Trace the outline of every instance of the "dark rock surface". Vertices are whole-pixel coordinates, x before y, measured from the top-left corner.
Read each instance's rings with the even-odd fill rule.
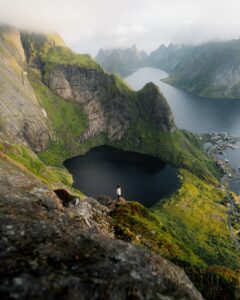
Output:
[[[124,200],[108,204],[91,198],[78,199],[67,190],[57,193],[53,191],[38,178],[19,163],[15,162],[0,151],[0,299],[140,299],[203,299],[182,270],[160,257],[125,242],[117,241],[114,235],[113,222],[109,212],[117,206],[125,204]],[[155,128],[172,131],[175,127],[172,121],[170,112],[158,90],[151,84],[138,93],[130,90],[114,77],[98,69],[91,69],[69,64],[56,63],[43,78],[53,92],[67,100],[83,105],[89,122],[87,131],[80,137],[80,141],[104,133],[113,141],[121,139],[127,130],[141,113],[140,104],[144,106],[148,112],[146,120],[151,119]],[[41,107],[27,77],[27,63],[42,67],[40,60],[29,52],[24,53],[19,32],[13,28],[0,27],[0,138],[15,143],[24,143],[36,152],[46,148],[51,134],[48,127],[49,121],[47,114]],[[39,55],[56,43],[50,39],[37,35],[24,35],[25,44],[40,46],[35,49]],[[156,106],[156,111],[148,109],[148,102]],[[55,191],[63,188],[54,185]],[[165,122],[160,127],[159,122]]]
[[[45,110],[41,107],[28,79],[28,68],[33,66],[36,73],[42,74],[42,79],[52,92],[66,100],[82,105],[88,120],[88,129],[77,139],[81,142],[97,136],[102,133],[112,142],[121,140],[131,126],[135,125],[136,119],[141,111],[141,105],[144,105],[145,113],[157,128],[166,130],[174,130],[171,112],[164,98],[156,88],[145,87],[141,93],[134,92],[116,77],[103,71],[100,66],[89,68],[69,62],[61,63],[61,56],[58,62],[44,61],[43,56],[54,47],[67,49],[59,36],[50,36],[25,32],[20,32],[16,28],[0,25],[0,137],[12,143],[23,143],[31,147],[34,152],[40,152],[46,149],[54,134],[51,127],[51,122]],[[148,109],[153,103],[155,111]],[[164,122],[162,127],[160,122]]]
[[[175,127],[174,118],[172,114],[171,110],[164,96],[160,92],[158,87],[154,84],[150,82],[150,83],[146,84],[143,89],[138,92],[138,109],[143,119],[147,117],[148,119],[148,123],[152,123],[152,125],[165,132],[169,132],[174,131]]]
[[[157,87],[152,83],[147,84],[142,90],[135,94],[134,92],[124,93],[117,89],[115,79],[102,71],[94,70],[88,70],[77,66],[65,65],[58,65],[50,69],[47,83],[52,91],[56,94],[61,97],[84,105],[84,109],[88,117],[88,129],[81,138],[82,141],[102,133],[106,133],[111,141],[120,140],[133,122],[134,116],[140,113],[140,118],[148,118],[153,126],[166,132],[170,131],[174,131],[175,127],[172,113],[166,100]]]
[[[79,204],[68,208],[64,208],[59,198],[43,184],[26,170],[20,168],[4,156],[0,156],[0,251],[0,299],[120,299],[202,299],[183,271],[165,259],[146,251],[139,249],[131,244],[115,240],[107,207],[103,206],[93,199],[81,200]]]
[[[116,88],[114,78],[101,71],[83,68],[73,65],[57,65],[50,70],[47,83],[52,91],[57,95],[65,99],[84,105],[84,109],[88,117],[88,129],[84,134],[81,139],[85,140],[104,132],[108,134],[109,138],[118,140],[122,138],[129,125],[130,118],[129,113],[129,102],[128,98],[120,93]]]

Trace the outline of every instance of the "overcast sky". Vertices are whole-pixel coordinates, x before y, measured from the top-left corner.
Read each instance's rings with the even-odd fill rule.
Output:
[[[154,50],[162,43],[199,43],[214,39],[228,39],[240,37],[240,0],[0,0],[0,22],[37,30],[58,31],[64,38],[68,46],[82,53],[89,53],[95,56],[99,48],[128,47],[134,44],[148,52]]]

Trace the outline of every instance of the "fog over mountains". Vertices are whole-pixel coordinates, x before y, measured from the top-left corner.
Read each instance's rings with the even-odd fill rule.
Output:
[[[131,74],[135,69],[146,66],[148,63],[148,56],[145,51],[139,51],[135,44],[134,46],[130,48],[120,49],[122,48],[112,49],[106,50],[100,49],[96,57],[97,62],[101,64],[102,67],[106,70],[111,73],[115,73],[123,77],[127,77],[126,76]]]
[[[167,46],[163,44],[159,46],[156,50],[147,55],[144,51],[139,51],[136,47],[127,49],[114,49],[105,51],[101,49],[97,55],[96,59],[102,66],[107,71],[118,74],[123,77],[128,75],[137,69],[144,66],[149,66],[162,69],[169,73],[169,77],[163,81],[199,95],[215,98],[240,98],[240,40],[232,40],[230,41],[220,42],[218,41],[206,43],[199,45],[189,45],[171,44]]]
[[[148,52],[154,51],[160,44],[179,43],[190,43],[197,44],[216,39],[221,40],[239,38],[240,26],[239,12],[240,4],[238,0],[231,0],[227,1],[221,0],[184,0],[180,1],[176,0],[134,0],[130,1],[126,0],[119,1],[101,0],[103,1],[91,0],[87,1],[81,0],[44,0],[40,1],[24,0],[0,0],[0,22],[14,25],[18,27],[49,31],[51,30],[59,32],[69,46],[81,53],[89,53],[94,56],[100,48],[108,49],[111,48],[128,48],[135,44]]]

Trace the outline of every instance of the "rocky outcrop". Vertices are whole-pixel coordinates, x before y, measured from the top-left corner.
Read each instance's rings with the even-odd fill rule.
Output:
[[[151,122],[157,128],[165,130],[174,130],[174,126],[170,110],[166,102],[157,89],[150,95],[146,95],[147,88],[140,94],[133,91],[123,82],[118,78],[103,71],[101,67],[88,56],[76,54],[65,46],[61,38],[57,35],[46,35],[27,32],[20,32],[16,29],[3,26],[2,30],[0,48],[3,54],[0,63],[2,67],[0,81],[1,85],[0,96],[2,100],[0,107],[0,128],[2,136],[7,136],[10,141],[27,143],[35,152],[42,151],[48,145],[49,139],[56,140],[56,134],[52,120],[50,121],[46,112],[39,103],[44,106],[44,96],[36,90],[38,97],[43,97],[38,101],[28,80],[27,68],[31,67],[31,74],[38,72],[42,80],[54,94],[66,100],[80,105],[88,119],[87,130],[78,137],[78,141],[82,142],[102,134],[112,142],[121,140],[129,128],[136,120],[136,115],[141,114],[141,103],[149,101],[154,104],[157,109],[151,112],[151,116],[157,123]],[[142,57],[135,47],[130,50],[136,55]],[[3,36],[13,36],[14,44]],[[160,126],[159,121],[165,121],[164,125]],[[42,88],[34,85],[34,89]],[[170,129],[169,123],[173,125]]]
[[[143,89],[138,92],[138,109],[140,112],[140,118],[143,119],[147,118],[147,122],[158,128],[160,130],[164,132],[173,132],[175,128],[175,124],[173,116],[170,108],[164,96],[160,92],[158,87],[152,83],[148,83]]]
[[[0,152],[0,253],[0,298],[5,299],[56,299],[60,298],[71,299],[203,299],[183,272],[165,259],[124,242],[117,241],[111,212],[118,206],[126,205],[124,199],[117,203],[110,203],[105,199],[98,201],[91,198],[80,199],[66,190],[66,185],[57,184],[55,180],[62,180],[66,183],[59,170],[45,167],[42,161],[29,155],[27,147],[20,147],[7,143],[13,149],[20,148],[18,154],[13,151],[5,152],[18,160],[18,164]],[[88,128],[80,137],[81,131],[71,137],[84,141],[103,133],[113,143],[122,139],[127,131],[136,136],[135,124],[141,117],[142,125],[160,132],[172,132],[175,128],[169,108],[164,98],[153,84],[149,84],[140,92],[131,91],[124,83],[115,76],[107,74],[88,57],[77,55],[54,40],[37,35],[21,34],[21,43],[19,32],[15,31],[16,42],[12,44],[5,38],[1,38],[1,82],[4,87],[3,98],[0,98],[1,134],[2,138],[17,143],[25,143],[36,152],[46,148],[49,138],[48,122],[53,127],[63,123],[58,121],[65,116],[63,109],[53,122],[49,115],[58,109],[58,104],[64,106],[72,101],[71,112],[75,112],[82,106],[88,118]],[[35,67],[36,78],[42,83],[33,85],[38,96],[42,101],[37,100],[27,78],[27,67]],[[55,145],[53,156],[59,151],[61,157],[73,153]],[[19,46],[21,50],[15,59],[12,49],[18,50]],[[46,111],[53,102],[54,106],[46,112],[39,104],[46,105]],[[54,193],[42,180],[55,189]],[[66,134],[66,145],[70,142]],[[29,78],[34,75],[29,71]],[[22,163],[30,170],[23,168]],[[46,99],[51,92],[52,97]],[[59,134],[58,139],[64,138]],[[79,114],[77,120],[83,116]]]
[[[139,114],[142,119],[148,119],[153,126],[165,132],[170,132],[174,131],[175,127],[173,116],[169,106],[166,100],[157,87],[152,83],[146,85],[142,90],[137,93],[129,90],[125,93],[118,87],[114,76],[110,76],[102,71],[92,69],[88,69],[70,65],[53,65],[48,71],[46,83],[54,93],[63,98],[83,105],[85,112],[88,117],[88,130],[81,136],[80,140],[82,141],[102,133],[106,133],[109,139],[113,141],[121,139],[133,121],[134,117]],[[137,101],[134,101],[135,97]]]
[[[101,71],[83,68],[75,65],[54,65],[49,71],[46,82],[49,87],[56,95],[79,104],[83,104],[84,110],[88,118],[88,130],[84,133],[80,139],[84,140],[102,133],[106,133],[110,139],[117,140],[121,139],[129,125],[130,118],[128,106],[129,101],[128,96],[122,94],[118,91],[114,77],[108,75]]]
[[[16,143],[24,143],[30,146],[36,152],[43,150],[49,142],[49,132],[45,115],[37,100],[34,92],[27,78],[26,63],[24,51],[21,42],[19,31],[9,26],[2,26],[0,29],[0,137]]]
[[[93,199],[80,200],[79,205],[67,208],[63,207],[60,199],[42,183],[26,170],[22,169],[5,156],[0,155],[0,231],[1,235],[0,244],[1,253],[0,266],[0,295],[1,299],[90,299],[198,299],[202,298],[182,270],[158,255],[140,249],[128,243],[114,240],[111,225],[111,220],[107,213],[108,209]]]

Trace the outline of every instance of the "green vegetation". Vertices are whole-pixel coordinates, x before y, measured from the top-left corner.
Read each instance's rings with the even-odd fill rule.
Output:
[[[212,42],[195,46],[186,46],[178,47],[177,45],[167,48],[163,51],[159,48],[154,54],[150,55],[150,62],[152,58],[152,62],[154,66],[158,66],[170,73],[170,77],[163,81],[179,87],[192,93],[208,97],[217,98],[239,98],[240,92],[240,84],[238,68],[239,64],[240,43],[239,39],[222,42]],[[232,74],[236,74],[233,77]]]
[[[182,184],[180,189],[172,196],[152,209],[153,214],[168,228],[168,232],[174,237],[182,241],[186,246],[191,248],[198,256],[208,264],[212,265],[217,264],[234,268],[238,268],[240,264],[240,257],[236,251],[235,246],[228,231],[226,224],[226,207],[219,202],[226,196],[225,192],[206,183],[184,169],[180,171]]]
[[[113,79],[116,87],[118,91],[124,94],[128,94],[133,91],[131,87],[117,75],[115,74],[110,76],[113,78]]]
[[[180,170],[182,187],[176,193],[150,210],[145,208],[138,203],[132,202],[113,211],[114,225],[115,231],[118,238],[129,241],[142,247],[147,248],[165,257],[184,268],[190,278],[206,298],[211,299],[239,299],[239,273],[240,257],[229,234],[226,224],[226,207],[219,203],[226,196],[225,192],[210,185],[185,170]]]
[[[64,42],[61,37],[57,34],[53,34],[47,35],[25,32],[21,32],[21,38],[22,42],[28,61],[29,65],[36,65],[38,66],[44,64],[46,69],[46,74],[49,68],[51,68],[57,64],[63,64],[74,65],[79,66],[84,68],[102,70],[100,66],[90,56],[86,54],[75,54],[72,50],[65,46]]]
[[[59,64],[74,65],[79,66],[84,68],[102,70],[100,66],[87,54],[78,54],[74,53],[70,48],[64,47],[58,46],[60,47],[56,47],[50,48],[45,54],[41,55],[41,59],[46,63]]]
[[[151,210],[147,209],[137,202],[130,202],[127,204],[120,207],[112,212],[112,216],[114,219],[114,227],[117,237],[123,240],[132,242],[132,243],[146,247],[157,253],[169,258],[173,261],[181,261],[190,262],[195,265],[199,265],[203,266],[206,264],[198,256],[194,254],[191,248],[187,248],[182,242],[172,236],[167,230],[166,226],[161,221]]]
[[[153,126],[151,120],[143,118],[140,114],[138,107],[138,98],[139,94],[133,91],[116,75],[111,75],[107,78],[109,83],[106,89],[106,97],[114,97],[119,94],[123,97],[127,97],[133,121],[131,126],[122,140],[116,146],[128,150],[134,150],[152,155],[157,156],[177,167],[181,167],[189,169],[195,174],[204,178],[210,182],[217,184],[215,177],[219,176],[211,160],[206,157],[197,143],[197,139],[189,133],[177,130],[172,133],[166,133]],[[54,134],[54,136],[47,150],[39,155],[46,163],[59,167],[66,158],[85,152],[89,147],[84,144],[79,144],[79,138],[87,127],[87,119],[83,112],[83,108],[78,104],[74,104],[59,97],[55,96],[34,72],[30,71],[30,80],[41,105],[45,109],[50,120]],[[39,56],[44,63],[45,69],[44,73],[45,81],[51,68],[61,64],[75,65],[102,70],[89,56],[84,56],[76,54],[66,47],[52,47]],[[93,138],[93,145],[103,144],[102,137]],[[112,143],[104,138],[104,142]],[[105,76],[104,71],[101,75]]]
[[[65,159],[75,155],[78,153],[81,147],[79,140],[80,135],[87,129],[87,117],[85,114],[81,105],[70,102],[59,97],[53,94],[46,85],[43,84],[36,72],[30,69],[29,72],[29,78],[40,104],[46,112],[49,119],[53,137],[49,145],[48,149],[39,155],[42,160],[50,165],[61,166]]]
[[[4,155],[4,158],[13,160],[14,162],[19,168],[29,172],[34,175],[43,182],[49,186],[52,190],[61,188],[66,189],[70,192],[77,196],[82,198],[86,196],[80,191],[72,187],[73,180],[71,175],[62,165],[60,168],[47,166],[38,156],[25,145],[7,143],[0,140],[0,156]]]
[[[13,144],[4,142],[0,142],[0,151],[7,155],[10,158],[19,163],[36,176],[44,182],[49,185],[53,185],[61,183],[70,187],[72,184],[72,176],[63,168],[55,168],[46,166],[39,158],[36,154],[31,151],[27,146],[19,144]]]
[[[217,188],[219,174],[213,162],[202,151],[200,141],[191,133],[177,129],[171,132],[165,132],[161,130],[148,118],[141,115],[138,105],[138,93],[134,92],[117,77],[113,75],[108,76],[106,83],[106,99],[119,95],[128,101],[131,119],[130,127],[121,141],[115,142],[108,139],[107,132],[80,143],[80,137],[89,125],[82,106],[63,99],[54,95],[42,81],[38,74],[30,68],[28,75],[39,102],[47,114],[52,135],[50,144],[46,150],[39,154],[40,159],[30,155],[17,147],[17,152],[11,151],[7,152],[9,156],[20,162],[39,177],[48,182],[55,183],[58,179],[66,184],[70,183],[60,169],[45,167],[48,165],[61,167],[64,160],[75,155],[81,154],[98,145],[107,144],[126,150],[135,151],[159,157],[166,162],[180,168],[181,187],[175,194],[151,209],[147,209],[136,203],[130,203],[117,209],[112,213],[116,235],[120,238],[149,249],[166,257],[182,267],[205,296],[212,299],[226,299],[230,295],[232,299],[239,297],[239,274],[236,270],[240,264],[240,258],[230,237],[226,223],[226,207],[222,204],[225,197],[225,192]],[[47,77],[50,69],[60,64],[72,64],[86,68],[95,68],[95,63],[89,57],[76,55],[69,49],[62,47],[53,47],[40,56],[45,69],[45,73]],[[103,72],[103,76],[107,75]]]
[[[150,124],[139,119],[138,123],[137,120],[128,131],[124,139],[115,145],[125,150],[130,150],[135,149],[137,144],[138,146],[136,150],[143,153],[159,157],[164,161],[169,163],[179,168],[186,168],[201,178],[205,179],[205,180],[214,184],[218,184],[217,178],[219,178],[219,172],[212,160],[205,155],[196,137],[191,133],[181,130],[176,130],[171,133],[166,133],[152,127]]]
[[[63,167],[63,163],[66,159],[86,152],[92,148],[99,145],[107,144],[107,138],[105,134],[101,134],[95,137],[89,139],[83,142],[80,142],[80,135],[87,129],[88,123],[87,117],[81,104],[76,104],[61,98],[53,94],[46,85],[42,83],[38,74],[33,69],[29,69],[29,78],[39,101],[39,102],[45,111],[50,122],[49,126],[50,126],[52,133],[52,137],[47,149],[40,153],[39,156],[48,166]]]
[[[28,62],[30,65],[38,63],[40,57],[46,55],[47,52],[53,47],[59,46],[63,47],[65,46],[64,42],[61,37],[57,34],[53,34],[47,35],[34,33],[26,32],[21,32],[21,40]]]

